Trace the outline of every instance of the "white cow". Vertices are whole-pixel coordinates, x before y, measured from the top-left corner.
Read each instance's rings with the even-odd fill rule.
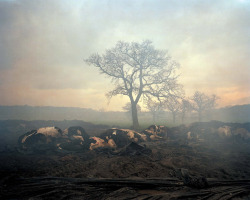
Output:
[[[231,137],[232,135],[231,131],[231,127],[229,126],[221,126],[223,127],[219,127],[217,131],[218,135],[223,138],[227,137]]]

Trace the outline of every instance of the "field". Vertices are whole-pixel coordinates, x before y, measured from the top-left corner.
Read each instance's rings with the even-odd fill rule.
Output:
[[[0,191],[1,199],[250,199],[250,149],[249,140],[238,138],[221,138],[209,135],[206,128],[212,126],[212,123],[197,123],[190,127],[175,127],[169,130],[168,136],[165,140],[144,142],[140,144],[151,151],[145,153],[141,152],[138,146],[132,146],[132,151],[127,151],[128,146],[122,149],[114,150],[106,148],[102,148],[91,151],[65,152],[48,151],[40,153],[27,154],[14,149],[5,150],[0,153],[0,172],[1,180]],[[204,137],[200,139],[186,139],[183,134],[185,128],[198,132],[205,129]],[[233,127],[249,127],[249,124],[229,124]]]

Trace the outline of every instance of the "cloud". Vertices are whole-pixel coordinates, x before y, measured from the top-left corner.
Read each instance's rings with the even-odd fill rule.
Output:
[[[14,3],[1,2],[0,6],[1,10],[5,10],[5,12],[1,12],[1,22],[0,26],[1,44],[1,60],[0,69],[2,69],[2,77],[3,75],[8,83],[11,80],[19,84],[30,84],[33,88],[48,89],[79,88],[87,87],[88,80],[93,76],[92,69],[83,62],[83,57],[91,48],[89,47],[91,42],[94,41],[94,35],[89,32],[87,27],[81,25],[81,21],[71,12],[67,12],[58,1],[18,1]]]

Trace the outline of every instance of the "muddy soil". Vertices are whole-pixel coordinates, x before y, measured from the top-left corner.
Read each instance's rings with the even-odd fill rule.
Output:
[[[248,142],[229,141],[217,141],[211,142],[199,141],[187,142],[172,140],[166,141],[148,142],[143,145],[152,150],[152,153],[140,155],[124,155],[114,154],[111,150],[61,153],[55,152],[48,152],[41,154],[24,154],[16,151],[0,153],[0,174],[1,178],[0,189],[0,199],[115,199],[215,199],[249,199],[250,189],[250,146]],[[185,184],[183,180],[178,174],[179,169],[185,169],[193,177],[205,177],[208,182],[208,187],[199,189]]]

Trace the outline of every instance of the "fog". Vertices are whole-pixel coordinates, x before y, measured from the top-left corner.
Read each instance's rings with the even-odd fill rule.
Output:
[[[115,111],[121,111],[128,99],[120,96],[113,98],[109,104],[105,95],[113,86],[109,79],[99,73],[96,68],[88,65],[83,61],[93,53],[104,53],[105,49],[112,48],[118,40],[140,42],[146,39],[151,40],[156,49],[168,50],[169,54],[181,65],[179,82],[183,84],[187,96],[191,96],[196,89],[209,94],[215,94],[220,96],[219,107],[230,105],[245,104],[250,103],[249,90],[249,69],[250,40],[249,36],[250,30],[250,2],[246,0],[202,1],[195,0],[191,1],[141,1],[78,1],[40,0],[36,1],[26,0],[21,1],[17,0],[10,1],[4,0],[0,2],[0,105],[56,106],[90,108],[98,110]]]
[[[0,0],[0,199],[205,199],[249,199],[250,195],[250,67],[250,0],[92,0]]]

